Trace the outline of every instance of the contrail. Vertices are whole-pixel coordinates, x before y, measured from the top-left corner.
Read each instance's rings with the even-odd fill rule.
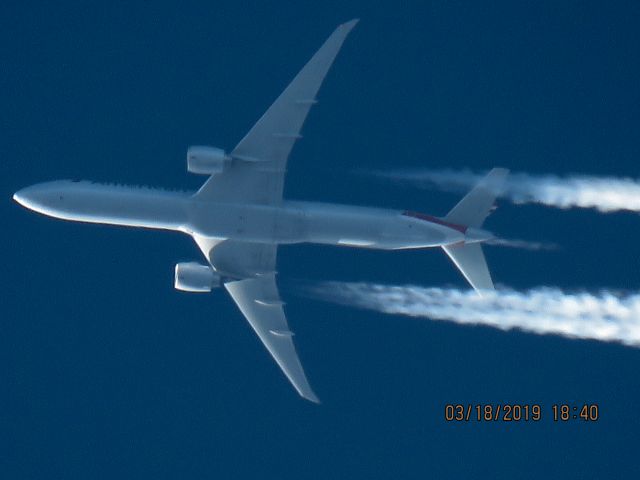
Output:
[[[601,177],[582,175],[572,175],[565,177],[553,175],[534,175],[523,173],[509,174],[500,194],[516,203],[538,203],[563,209],[574,208],[594,208],[602,212],[609,212],[621,210],[640,211],[640,180],[629,178]],[[444,190],[455,191],[465,191],[472,187],[484,176],[467,170],[460,171],[446,170],[414,170],[416,171],[367,172],[377,176],[429,186],[434,185]]]
[[[481,297],[471,290],[460,290],[452,288],[427,288],[415,286],[392,286],[366,283],[326,282],[304,288],[305,294],[318,299],[389,313],[451,321],[459,324],[486,325],[504,330],[517,329],[538,334],[554,334],[572,338],[587,339],[621,343],[629,346],[640,347],[640,294],[617,294],[606,290],[597,294],[585,293],[567,293],[557,288],[537,288],[521,292],[509,289],[486,293]]]
[[[544,250],[558,250],[560,246],[554,243],[530,241],[526,240],[499,238],[494,238],[484,242],[484,244],[494,246],[502,246],[512,248],[522,249],[535,251]]]

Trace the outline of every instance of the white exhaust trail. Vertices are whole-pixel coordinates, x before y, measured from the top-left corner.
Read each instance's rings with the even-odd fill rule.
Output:
[[[558,250],[561,248],[558,244],[546,242],[540,242],[516,239],[496,238],[498,237],[485,241],[484,245],[496,246],[535,251],[549,251]]]
[[[452,321],[459,324],[491,326],[503,330],[518,329],[538,334],[554,334],[572,338],[589,339],[610,342],[618,342],[629,346],[640,347],[640,294],[618,294],[608,291],[603,291],[597,294],[587,293],[568,293],[556,288],[547,287],[537,288],[521,292],[513,290],[499,290],[487,292],[481,297],[471,290],[460,290],[452,288],[428,288],[413,286],[392,286],[365,283],[327,282],[305,288],[306,295],[324,300],[392,314],[397,314],[441,320]]]
[[[584,175],[572,175],[565,177],[550,175],[534,175],[523,173],[511,173],[501,189],[500,195],[509,199],[515,203],[537,203],[564,209],[573,208],[593,208],[603,212],[609,212],[622,210],[633,211],[640,211],[640,180],[630,178],[600,177]],[[427,186],[435,186],[441,189],[456,192],[465,190],[476,184],[484,176],[467,170],[460,171],[446,170],[417,170],[411,171],[369,172],[376,176]]]

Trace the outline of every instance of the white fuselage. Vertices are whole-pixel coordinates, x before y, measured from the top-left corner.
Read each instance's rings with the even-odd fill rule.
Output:
[[[486,239],[488,232],[450,224],[434,217],[395,210],[297,201],[285,201],[275,206],[267,205],[215,203],[199,200],[187,192],[175,192],[146,188],[98,184],[85,181],[69,181],[65,180],[38,184],[17,192],[13,197],[25,207],[53,217],[75,221],[180,231],[199,237],[269,243],[312,243],[384,249],[400,249],[433,247]]]

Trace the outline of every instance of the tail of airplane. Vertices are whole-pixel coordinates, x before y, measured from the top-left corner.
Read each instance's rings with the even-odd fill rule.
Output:
[[[459,244],[443,246],[443,249],[470,284],[480,294],[487,290],[494,290],[494,286],[491,278],[481,246],[481,242],[492,237],[489,233],[480,229],[484,221],[492,209],[497,194],[508,173],[508,169],[498,168],[493,168],[443,219],[450,223],[467,227],[466,233],[467,241]]]

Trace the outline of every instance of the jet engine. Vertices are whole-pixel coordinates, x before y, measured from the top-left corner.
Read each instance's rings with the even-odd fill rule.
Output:
[[[226,154],[224,150],[215,147],[205,146],[192,146],[188,148],[187,155],[187,165],[189,173],[208,175],[220,173],[224,170],[225,164],[231,159]]]
[[[174,287],[178,290],[189,292],[210,292],[212,289],[220,286],[221,280],[220,276],[214,271],[212,267],[194,262],[186,262],[176,264],[175,269],[175,274]]]

